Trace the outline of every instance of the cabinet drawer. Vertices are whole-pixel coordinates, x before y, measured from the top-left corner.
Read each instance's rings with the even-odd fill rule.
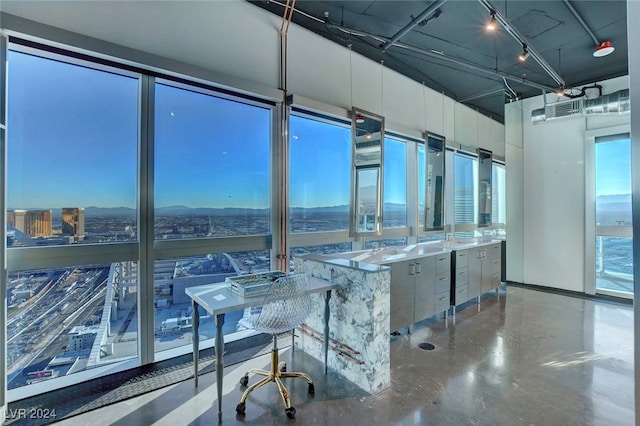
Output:
[[[468,292],[468,285],[457,287],[456,286],[455,293],[455,305],[460,305],[464,303],[469,299]]]
[[[447,290],[447,292],[439,294],[436,296],[435,307],[435,312],[437,313],[442,312],[448,309],[450,304],[450,300],[449,293]]]
[[[439,274],[446,272],[450,270],[450,253],[442,253],[444,254],[439,254],[435,256],[435,271],[436,275]]]
[[[468,262],[469,254],[468,250],[464,250],[460,251],[456,251],[455,253],[456,259],[456,268],[458,268],[468,266]]]
[[[447,272],[435,276],[435,293],[438,294],[443,292],[447,292],[448,295],[450,288],[450,274]]]
[[[455,281],[456,287],[467,285],[469,281],[469,275],[468,266],[460,268],[459,268],[455,270]]]

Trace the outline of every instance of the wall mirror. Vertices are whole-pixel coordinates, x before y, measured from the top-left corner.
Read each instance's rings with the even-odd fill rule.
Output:
[[[425,136],[426,153],[425,160],[425,208],[424,231],[444,230],[444,202],[445,162],[445,137],[427,132]]]
[[[478,169],[478,178],[479,182],[478,189],[478,200],[479,204],[478,213],[478,227],[486,227],[491,225],[492,221],[492,152],[484,149],[478,149],[478,155],[479,162]]]
[[[382,207],[383,193],[382,182],[383,172],[384,118],[378,115],[354,108],[352,112],[352,167],[350,236],[355,237],[359,236],[382,235]]]

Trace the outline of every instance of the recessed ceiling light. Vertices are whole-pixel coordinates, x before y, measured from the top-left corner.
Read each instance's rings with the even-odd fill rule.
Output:
[[[612,53],[615,49],[612,45],[611,41],[606,40],[608,41],[603,41],[600,45],[596,47],[596,49],[593,53],[594,58],[595,57],[603,57],[608,55]]]

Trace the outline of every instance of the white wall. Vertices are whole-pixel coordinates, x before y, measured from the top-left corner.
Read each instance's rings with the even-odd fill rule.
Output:
[[[585,292],[584,272],[585,234],[585,131],[629,124],[629,116],[577,117],[547,121],[533,126],[531,119],[531,111],[544,106],[543,96],[539,96],[518,102],[507,108],[506,128],[507,142],[507,190],[508,206],[507,219],[509,226],[513,226],[510,220],[522,218],[522,236],[508,231],[510,249],[507,254],[509,260],[508,279],[520,282],[580,292]],[[627,76],[598,83],[603,86],[603,93],[608,94],[629,86]],[[548,94],[546,102],[556,102],[559,98],[554,94]],[[520,210],[518,196],[514,192],[520,190],[524,196]],[[522,188],[517,186],[521,174]],[[522,262],[522,274],[519,269],[520,258]],[[516,187],[510,190],[511,183]],[[511,266],[512,261],[519,262]],[[522,117],[518,123],[519,113]]]
[[[268,94],[279,87],[279,33],[281,18],[243,1],[184,2],[180,1],[149,2],[75,1],[6,1],[2,2],[2,12],[140,51],[138,57],[156,66],[180,70],[189,70],[183,64],[215,72],[214,82]],[[428,88],[339,45],[292,23],[288,38],[288,93],[350,110],[352,105],[385,116],[388,129],[420,138],[424,130],[444,135],[450,143],[485,147],[504,157],[504,126]],[[5,19],[16,30],[34,31],[31,25],[19,25]],[[454,120],[457,113],[464,114],[464,120]],[[147,53],[167,60],[148,58]],[[118,52],[117,48],[107,46],[107,50]]]

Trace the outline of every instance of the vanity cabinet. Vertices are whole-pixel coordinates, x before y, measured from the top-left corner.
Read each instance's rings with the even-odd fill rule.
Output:
[[[391,331],[394,331],[411,325],[416,322],[432,316],[436,313],[446,311],[449,306],[449,290],[451,285],[450,272],[450,253],[446,252],[410,260],[394,262],[390,264],[391,268],[390,312]]]
[[[498,288],[501,282],[502,258],[501,242],[500,242],[467,249],[454,251],[452,266],[452,275],[454,278],[454,284],[451,288],[451,305],[455,307],[460,305],[489,291]]]

